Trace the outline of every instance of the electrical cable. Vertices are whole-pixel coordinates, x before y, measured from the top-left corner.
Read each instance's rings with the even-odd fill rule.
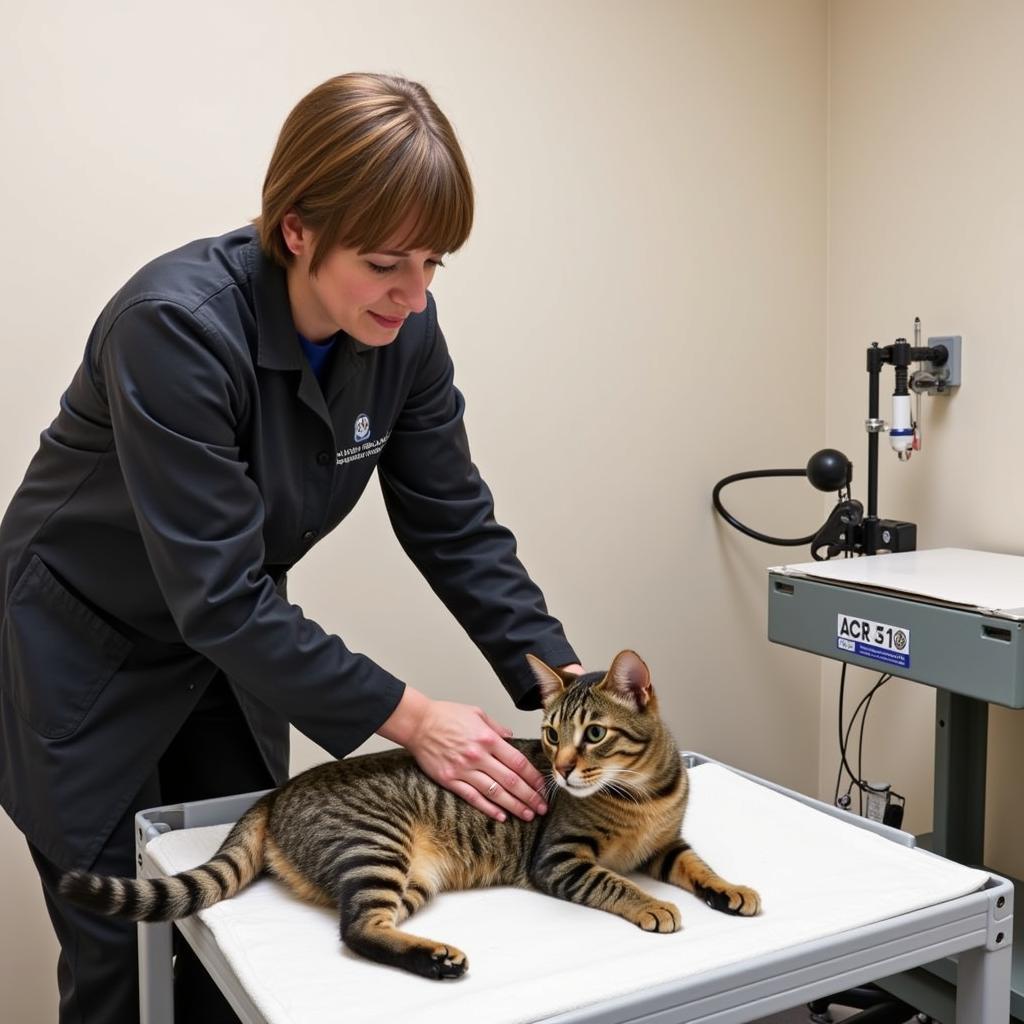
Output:
[[[838,796],[845,760],[843,732],[843,709],[845,694],[846,662],[842,666],[840,679],[838,709],[838,741],[840,757],[840,763],[837,775],[834,794],[834,804],[838,805]],[[857,778],[852,771],[848,771],[852,786]],[[846,795],[849,795],[849,788]]]
[[[857,716],[865,704],[869,704],[876,691],[893,677],[887,673],[882,675],[870,691],[862,697],[852,715],[844,737],[843,728],[843,707],[845,696],[846,663],[843,662],[840,683],[838,725],[838,735],[840,762],[835,785],[833,803],[838,806],[839,798],[839,790],[844,768],[851,781],[846,794],[849,796],[853,786],[857,785],[862,802],[865,784],[859,772],[855,774],[846,758],[846,751]]]
[[[886,682],[892,678],[891,674],[885,673],[880,676],[878,681],[867,695],[861,720],[858,749],[858,773],[862,781],[864,781],[863,768],[863,746],[866,720],[874,694]],[[863,816],[863,788],[860,792],[860,812]],[[849,732],[846,739],[849,743]]]
[[[713,505],[717,512],[732,526],[753,539],[766,543],[782,546],[802,546],[811,543],[817,535],[817,531],[805,537],[790,539],[783,539],[764,534],[747,527],[726,510],[719,497],[720,491],[726,486],[737,481],[767,477],[807,476],[807,469],[769,469],[740,472],[726,477],[716,483],[712,493]]]
[[[847,726],[846,733],[842,736],[841,721],[841,706],[840,710],[840,745],[841,761],[837,775],[836,792],[837,794],[844,767],[851,780],[847,790],[847,797],[855,784],[858,788],[859,794],[862,800],[864,788],[868,785],[864,782],[861,772],[854,773],[845,756],[856,720],[857,715],[865,705],[869,705],[874,693],[893,677],[889,674],[883,674],[871,690],[861,698]],[[864,720],[862,716],[862,727]]]

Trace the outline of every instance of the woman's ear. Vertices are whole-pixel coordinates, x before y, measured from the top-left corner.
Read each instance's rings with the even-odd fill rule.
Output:
[[[280,231],[286,247],[294,256],[301,257],[304,252],[311,252],[314,238],[312,230],[304,225],[298,212],[291,208],[282,218],[280,225]]]

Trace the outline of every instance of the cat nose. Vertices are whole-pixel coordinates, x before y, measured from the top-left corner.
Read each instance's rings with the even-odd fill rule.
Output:
[[[576,765],[575,761],[561,766],[557,766],[564,779],[568,780],[569,775],[570,776]]]

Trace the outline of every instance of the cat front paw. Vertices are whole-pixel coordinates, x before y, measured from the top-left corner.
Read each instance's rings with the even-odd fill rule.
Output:
[[[672,933],[681,929],[681,916],[677,907],[671,903],[652,900],[637,909],[632,919],[642,930],[660,933]]]
[[[742,916],[754,916],[760,913],[762,903],[760,895],[751,887],[724,884],[716,887],[699,887],[696,894],[711,908],[725,913]]]

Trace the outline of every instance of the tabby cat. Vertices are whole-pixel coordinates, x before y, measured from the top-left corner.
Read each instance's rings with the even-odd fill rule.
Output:
[[[512,816],[503,824],[485,816],[423,774],[409,753],[400,749],[327,763],[310,769],[258,800],[235,826],[210,862],[169,878],[131,881],[72,871],[61,880],[64,896],[97,912],[151,922],[185,917],[234,895],[267,868],[304,899],[340,910],[342,942],[362,956],[434,979],[456,978],[467,972],[467,955],[452,945],[415,936],[397,927],[438,892],[496,885],[532,887],[557,897],[614,913],[650,932],[676,932],[681,926],[678,907],[650,896],[623,875],[636,869],[690,891],[715,909],[744,916],[758,914],[762,901],[753,889],[728,883],[707,866],[679,835],[688,797],[688,777],[678,749],[660,717],[647,666],[633,651],[622,651],[607,673],[563,674],[530,657],[545,708],[541,739],[512,741],[554,784],[547,814],[528,823]]]

